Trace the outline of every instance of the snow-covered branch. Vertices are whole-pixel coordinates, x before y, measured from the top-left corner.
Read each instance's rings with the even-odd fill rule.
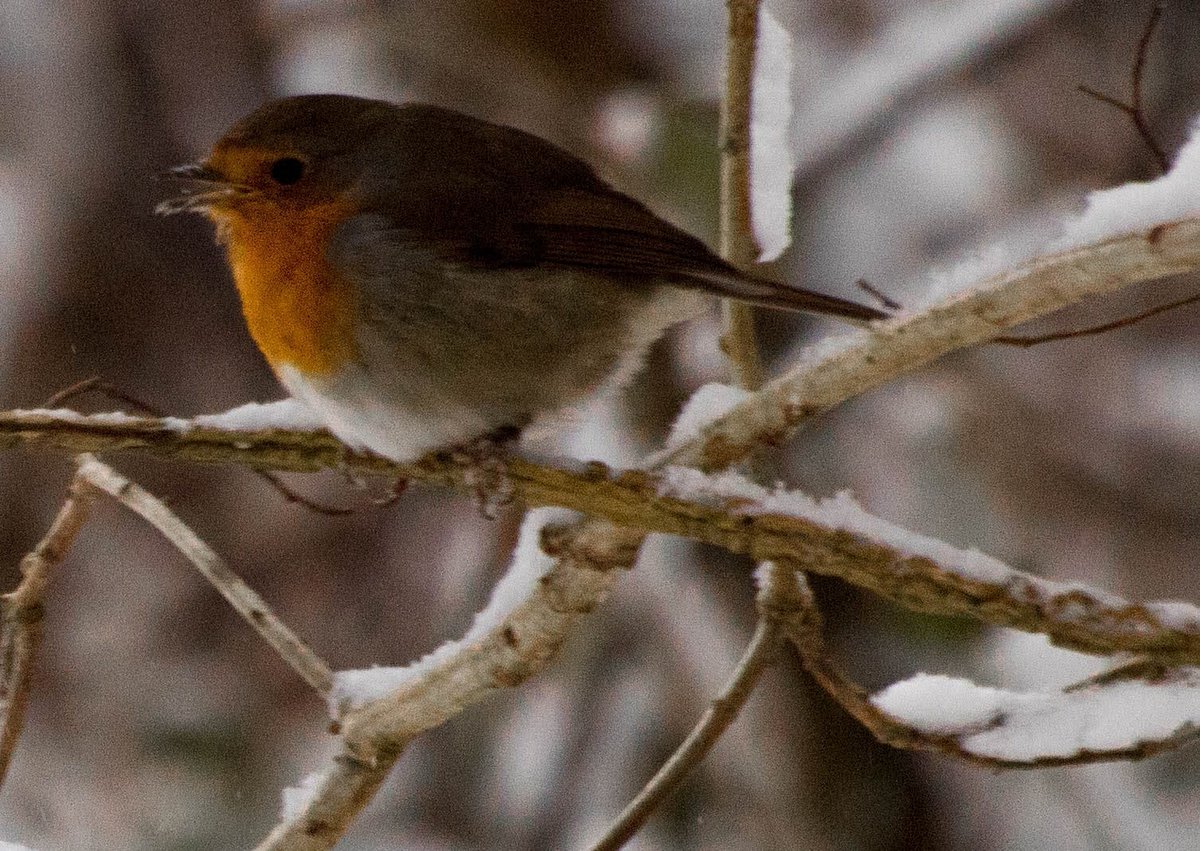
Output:
[[[509,471],[519,497],[531,505],[555,505],[576,510],[624,528],[621,552],[632,553],[627,534],[668,533],[699,540],[761,560],[784,560],[809,570],[839,577],[909,607],[936,613],[971,617],[990,623],[1043,633],[1065,647],[1102,654],[1124,651],[1152,653],[1159,657],[1200,663],[1200,612],[1164,604],[1135,604],[1097,590],[1055,583],[1009,568],[994,559],[903,530],[865,512],[846,495],[819,503],[801,494],[763,488],[733,474],[708,475],[680,466],[659,473],[608,470],[599,464],[576,469],[549,467],[514,458]],[[455,483],[467,490],[467,470],[450,458],[435,457],[407,467],[392,466],[382,460],[354,456],[346,461],[351,467],[403,475],[431,483]],[[70,445],[106,439],[112,427],[102,423],[93,431],[88,418],[57,419],[44,415],[0,414],[0,428],[17,421]],[[281,432],[268,438],[274,456],[310,452],[305,461],[337,449],[324,434]],[[166,437],[153,420],[124,423],[127,434],[114,444],[118,449],[143,441],[132,434],[159,435],[160,440],[141,443],[159,451],[173,444],[186,448],[186,456],[196,444],[183,432]],[[221,442],[209,431],[203,440],[225,460],[254,450],[256,436],[229,432]]]
[[[1200,268],[1200,217],[1195,216],[1162,223],[1037,258],[1008,271],[998,273],[915,314],[881,324],[870,334],[854,334],[834,339],[704,429],[697,439],[655,458],[655,463],[693,466],[707,470],[718,470],[738,461],[763,443],[776,445],[809,420],[854,397],[922,368],[948,353],[986,342],[1013,327],[1080,301],[1136,283],[1163,278]]]
[[[1033,768],[1141,758],[1190,743],[1200,732],[1200,668],[1173,668],[1158,662],[1139,660],[1059,690],[1025,693],[980,686],[961,678],[923,674],[895,684],[873,696],[848,677],[832,657],[822,636],[823,619],[802,573],[779,577],[774,589],[776,613],[808,671],[821,686],[880,741],[902,748],[932,751],[990,767]]]

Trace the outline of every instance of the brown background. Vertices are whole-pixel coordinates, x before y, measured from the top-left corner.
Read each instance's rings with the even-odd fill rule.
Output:
[[[715,221],[715,131],[723,8],[717,2],[515,0],[412,2],[45,2],[0,8],[0,407],[33,407],[63,385],[96,374],[181,416],[281,395],[244,331],[224,265],[205,222],[152,216],[155,172],[198,155],[230,122],[273,94],[325,90],[434,101],[542,133],[597,161],[621,185],[707,238]],[[831,414],[777,455],[781,477],[819,495],[849,487],[877,514],[1047,575],[1090,582],[1133,596],[1195,598],[1198,381],[1194,306],[1111,335],[1024,351],[987,348],[959,355]],[[203,849],[248,847],[270,828],[282,788],[322,765],[331,747],[323,707],[164,542],[121,508],[102,507],[56,579],[30,722],[0,801],[0,838],[46,849]],[[1120,2],[1044,2],[1009,32],[963,48],[855,133],[805,171],[797,185],[796,245],[781,265],[795,282],[847,295],[862,276],[904,301],[921,299],[926,273],[999,240],[1021,242],[1079,206],[1087,190],[1154,175],[1152,158],[1118,113],[1074,91],[1079,82],[1122,96],[1147,7]],[[346,840],[347,849],[576,847],[620,808],[680,738],[734,662],[753,620],[748,566],[684,544],[663,541],[543,675],[423,738]],[[1192,751],[1129,766],[1000,775],[877,747],[785,660],[743,720],[642,836],[640,848],[1192,848],[1199,792]],[[116,457],[118,467],[165,497],[337,667],[408,660],[461,633],[505,562],[519,518],[512,511],[490,524],[461,498],[416,489],[395,508],[331,520],[287,504],[247,472]],[[910,615],[828,582],[820,587],[839,654],[873,688],[922,669],[961,674],[1015,688],[1067,681],[1086,668],[1038,641]],[[828,1],[782,9],[799,31],[796,114],[827,131],[833,114],[805,112],[866,62],[877,61],[873,82],[897,76],[877,45],[898,22],[937,8],[930,39],[967,3]],[[674,334],[629,396],[631,444],[651,448],[690,389],[723,376],[710,322]],[[1170,150],[1180,144],[1199,98],[1200,15],[1192,2],[1170,3],[1147,68],[1147,112]],[[44,530],[70,475],[64,456],[0,454],[0,578],[11,587],[19,558]],[[1197,289],[1193,279],[1133,289],[1046,322],[1047,329],[1103,321]],[[776,315],[760,317],[765,346],[776,368],[829,326]],[[335,503],[362,500],[335,475],[293,479],[296,487]]]

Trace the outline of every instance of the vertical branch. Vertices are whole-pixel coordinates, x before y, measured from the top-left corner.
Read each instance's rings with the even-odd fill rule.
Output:
[[[727,0],[728,20],[725,88],[722,99],[719,138],[720,164],[720,253],[740,269],[754,264],[760,252],[752,232],[750,176],[750,124],[760,0]],[[737,717],[774,658],[782,628],[762,605],[765,597],[760,594],[760,614],[755,633],[729,682],[713,701],[679,747],[595,843],[590,851],[615,851],[626,845],[667,797],[703,759]],[[756,391],[765,381],[757,344],[751,307],[728,299],[722,304],[724,323],[721,345],[738,386]]]
[[[612,824],[601,839],[589,847],[591,851],[617,851],[631,839],[666,798],[703,759],[738,716],[756,687],[762,675],[774,661],[781,631],[780,623],[768,617],[761,617],[750,642],[730,679],[722,691],[711,703],[684,741]]]
[[[90,512],[95,493],[79,475],[71,483],[69,493],[47,533],[34,549],[21,560],[22,578],[16,590],[0,597],[0,735],[0,785],[4,781],[14,751],[22,730],[30,688],[32,671],[42,634],[43,602],[51,571],[63,558]]]
[[[752,82],[757,41],[760,0],[727,0],[728,20],[725,87],[722,101],[719,137],[721,187],[720,192],[720,253],[738,268],[746,268],[754,263],[759,253],[752,232],[750,198],[750,134]],[[723,303],[724,330],[721,339],[721,346],[728,359],[737,385],[749,390],[757,390],[764,383],[764,373],[757,347],[752,307],[728,300]]]

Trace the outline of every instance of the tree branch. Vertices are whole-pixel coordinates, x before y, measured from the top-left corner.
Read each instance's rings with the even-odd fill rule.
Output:
[[[363,761],[344,749],[334,759],[331,767],[323,774],[303,805],[294,812],[285,812],[280,822],[253,851],[326,851],[334,846],[361,810],[374,797],[402,752],[402,746],[391,751],[378,753],[373,761]]]
[[[762,443],[778,445],[809,420],[854,397],[921,368],[951,352],[987,342],[1011,327],[1051,313],[1074,303],[1136,283],[1200,269],[1200,217],[1190,217],[1034,259],[1010,271],[1004,272],[915,314],[875,325],[871,334],[851,336],[841,348],[813,362],[800,364],[776,379],[701,432],[696,440],[655,457],[653,464],[674,464],[715,471],[741,460]]]
[[[83,455],[79,461],[78,475],[90,485],[108,494],[151,524],[187,558],[231,605],[281,657],[295,671],[322,696],[327,696],[332,686],[333,675],[330,667],[321,659],[280,619],[260,596],[232,571],[223,559],[159,500],[139,486],[90,455]]]
[[[901,721],[880,708],[875,697],[848,678],[830,655],[822,634],[822,618],[802,573],[797,571],[777,584],[775,597],[779,620],[807,670],[829,695],[881,742],[897,748],[932,751],[986,767],[1028,769],[1138,759],[1186,745],[1200,736],[1200,727],[1186,718],[1162,737],[1092,748],[1080,747],[1068,753],[1019,757],[989,752],[977,737],[1017,723],[1022,719],[1000,714],[988,720],[982,729],[940,732],[924,731]],[[1187,687],[1198,687],[1194,669],[1172,672],[1166,665],[1140,660],[1066,687],[1056,694],[1063,696],[1098,691],[1123,683],[1140,682],[1151,690],[1174,678],[1184,680]],[[1127,697],[1123,705],[1131,705]]]
[[[553,469],[515,458],[508,469],[520,497],[532,505],[557,505],[578,510],[625,528],[613,546],[631,562],[638,536],[649,532],[668,533],[701,541],[759,560],[783,560],[813,572],[836,576],[910,608],[937,614],[972,617],[989,623],[1043,633],[1062,646],[1100,655],[1123,651],[1153,653],[1156,657],[1200,662],[1200,632],[1169,628],[1151,609],[1104,594],[1080,589],[1066,590],[1031,575],[1012,570],[1000,584],[975,579],[922,556],[911,556],[891,545],[779,511],[746,511],[746,501],[734,493],[700,502],[671,495],[671,476],[635,471],[611,472],[597,463],[580,470]],[[407,468],[384,465],[386,470],[424,476],[427,482],[455,482],[465,489],[466,470],[448,459],[432,459]],[[61,438],[68,426],[86,442],[92,439],[86,417],[47,431]],[[603,564],[612,564],[614,556],[596,543],[597,530],[578,552],[603,554]],[[0,428],[21,416],[0,414]],[[229,434],[230,441],[243,441],[245,436]],[[153,433],[153,421],[141,425]],[[46,418],[35,414],[39,426]]]
[[[760,253],[753,237],[750,184],[750,143],[753,76],[758,34],[759,0],[727,0],[728,16],[725,82],[718,142],[720,157],[720,254],[737,268],[746,269],[753,265]],[[724,327],[720,342],[738,386],[752,391],[761,387],[765,379],[765,373],[757,346],[753,307],[725,299],[722,303]]]
[[[68,495],[46,534],[33,550],[21,560],[22,579],[15,590],[0,597],[0,716],[3,720],[0,730],[0,786],[4,783],[12,756],[22,731],[31,685],[32,672],[41,640],[44,611],[43,603],[51,572],[63,559],[89,514],[95,495],[79,475],[71,483]]]

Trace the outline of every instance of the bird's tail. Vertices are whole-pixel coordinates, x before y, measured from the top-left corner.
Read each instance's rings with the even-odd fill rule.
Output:
[[[699,286],[716,294],[754,305],[790,311],[798,311],[831,316],[860,325],[891,317],[886,311],[834,296],[812,291],[741,273],[700,273],[693,276]]]

